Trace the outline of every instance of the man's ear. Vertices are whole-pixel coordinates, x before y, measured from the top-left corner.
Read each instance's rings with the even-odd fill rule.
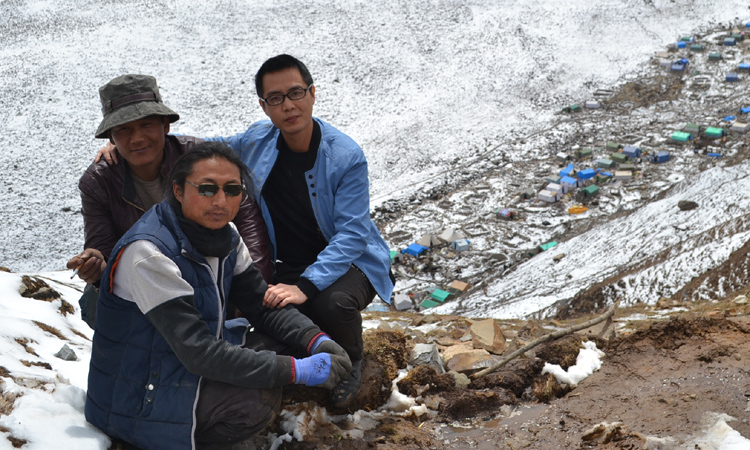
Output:
[[[266,110],[266,106],[267,106],[263,101],[263,100],[259,98],[259,103],[262,109],[267,116],[268,116],[268,114]]]
[[[183,196],[183,191],[180,187],[176,182],[173,182],[173,193],[176,199],[182,204]]]
[[[113,139],[111,134],[111,130],[108,130],[107,132],[109,141],[113,146],[117,146],[116,145]]]
[[[315,85],[313,85],[310,90],[310,94],[312,97],[312,102],[314,105],[315,101],[315,92],[316,88]]]
[[[164,133],[165,135],[169,134],[170,128],[170,123],[169,118],[168,116],[164,116]]]

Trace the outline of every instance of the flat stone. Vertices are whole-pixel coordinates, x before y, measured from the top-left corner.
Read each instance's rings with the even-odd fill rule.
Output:
[[[484,319],[486,320],[473,321],[470,329],[472,336],[473,347],[483,349],[495,354],[501,354],[507,349],[507,342],[499,323],[493,319]]]
[[[492,366],[496,361],[486,350],[476,349],[468,353],[464,353],[454,356],[447,364],[447,369],[458,372],[472,372]]]

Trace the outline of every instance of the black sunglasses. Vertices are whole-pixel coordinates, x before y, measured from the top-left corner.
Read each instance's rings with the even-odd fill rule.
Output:
[[[190,184],[198,189],[198,195],[210,197],[218,193],[219,189],[223,189],[226,196],[232,197],[241,195],[245,188],[244,185],[238,184],[226,184],[221,187],[216,184],[210,183],[206,183],[198,185],[186,180],[186,183]]]

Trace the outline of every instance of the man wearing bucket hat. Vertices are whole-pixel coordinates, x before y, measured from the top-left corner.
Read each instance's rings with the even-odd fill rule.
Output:
[[[164,198],[167,175],[177,159],[201,140],[193,137],[169,135],[170,124],[178,120],[180,116],[163,103],[155,77],[146,75],[129,74],[117,77],[98,89],[102,105],[103,119],[95,134],[97,138],[108,139],[115,146],[124,163],[110,166],[103,162],[91,164],[79,180],[85,236],[84,251],[67,262],[68,269],[77,269],[79,277],[89,283],[80,301],[83,319],[93,328],[98,284],[113,246],[145,212]],[[256,266],[266,280],[271,281],[272,272],[266,227],[257,204],[252,197],[245,196],[234,222]]]
[[[274,255],[274,282],[265,293],[264,305],[269,308],[284,308],[291,303],[344,348],[352,361],[353,369],[330,393],[331,406],[348,409],[355,400],[361,387],[364,367],[364,352],[361,311],[377,296],[389,303],[395,283],[390,268],[390,250],[370,216],[367,161],[361,148],[354,140],[324,121],[313,116],[316,91],[312,76],[303,62],[283,53],[265,61],[255,76],[258,103],[270,120],[256,122],[245,131],[233,136],[211,139],[225,143],[239,155],[251,171],[255,198],[261,206]],[[113,149],[109,146],[99,151],[96,158],[115,163]]]

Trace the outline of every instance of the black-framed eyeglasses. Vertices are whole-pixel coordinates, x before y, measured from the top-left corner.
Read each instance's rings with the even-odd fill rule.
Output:
[[[260,98],[263,102],[270,106],[276,106],[281,105],[284,101],[284,97],[288,98],[293,101],[300,100],[306,96],[306,94],[314,85],[310,84],[307,88],[294,88],[290,90],[287,94],[281,94],[279,93],[271,95],[265,98]]]
[[[232,197],[241,195],[245,188],[245,186],[241,184],[226,184],[220,187],[219,185],[211,183],[204,183],[199,185],[186,180],[187,183],[197,188],[199,196],[211,197],[218,193],[219,189],[223,189],[226,196]]]

